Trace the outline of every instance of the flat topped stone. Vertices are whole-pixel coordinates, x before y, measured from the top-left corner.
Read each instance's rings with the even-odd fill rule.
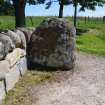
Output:
[[[75,39],[76,31],[74,27],[68,21],[64,19],[53,18],[49,18],[45,20],[36,28],[36,29],[33,33],[30,40],[29,49],[28,51],[30,62],[44,66],[53,67],[59,68],[70,69],[74,67],[75,57]]]
[[[13,64],[16,64],[20,58],[25,56],[26,55],[26,51],[19,48],[16,48],[13,50],[14,51],[8,54],[7,55],[5,59],[6,60],[9,62],[10,66],[11,67],[15,65]]]

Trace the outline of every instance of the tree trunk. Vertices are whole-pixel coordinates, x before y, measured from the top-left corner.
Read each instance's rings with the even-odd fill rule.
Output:
[[[75,10],[74,11],[74,25],[76,28],[77,24],[77,0],[75,0],[74,5]]]
[[[13,0],[15,11],[15,22],[16,22],[15,26],[18,27],[25,27],[26,23],[25,25],[25,10],[26,0]]]
[[[63,6],[64,8],[63,0],[61,0],[60,4],[59,2],[60,7],[59,12],[59,18],[62,18],[63,16]]]

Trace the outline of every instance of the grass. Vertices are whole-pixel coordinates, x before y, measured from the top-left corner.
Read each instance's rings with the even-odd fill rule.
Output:
[[[103,24],[101,20],[98,19],[98,20],[94,18],[93,20],[93,18],[87,22],[85,23],[84,19],[81,20],[79,17],[77,24],[77,27],[79,31],[77,31],[77,49],[80,51],[89,52],[87,53],[97,54],[103,56],[105,56],[105,28],[104,30],[105,24]],[[15,18],[11,16],[0,16],[0,29],[4,30],[7,29],[14,29],[15,27]],[[43,19],[47,18],[43,16],[42,17],[38,16],[36,17],[26,17],[26,26],[29,27],[37,27]],[[69,21],[73,21],[74,20],[70,17],[66,17]]]
[[[15,29],[15,18],[12,16],[0,16],[0,28],[1,30],[10,29]],[[26,17],[26,26],[29,27],[35,27],[39,25],[42,20],[46,18],[46,17],[43,16],[43,17],[38,16],[34,17],[28,16],[30,17]]]
[[[53,78],[53,73],[45,72],[28,71],[20,80],[16,85],[14,89],[13,87],[13,90],[9,91],[4,101],[3,105],[30,105],[34,102],[38,100],[38,99],[37,97],[32,95],[33,91],[32,92],[32,87],[43,82],[48,80],[52,80]]]
[[[105,28],[104,30],[105,24],[101,23],[103,22],[88,23],[86,24],[82,22],[81,21],[81,25],[79,20],[79,23],[78,28],[83,31],[80,31],[82,32],[77,32],[77,41],[76,39],[77,44],[77,48],[80,52],[81,51],[93,54],[97,54],[97,55],[105,57]],[[86,30],[84,31],[82,30]]]
[[[77,26],[79,30],[77,33],[78,37],[77,35],[77,48],[78,50],[90,53],[92,53],[100,55],[105,56],[105,31],[104,26],[105,28],[105,24],[102,23],[102,21],[94,19],[91,20],[85,23],[85,21],[80,19],[79,17],[77,24]],[[7,29],[14,29],[15,27],[15,18],[11,16],[0,16],[0,29],[4,30]],[[26,17],[26,23],[27,27],[37,27],[43,19],[47,18],[43,16],[43,17],[38,16],[36,17]],[[70,21],[72,21],[72,18],[70,17],[65,17]]]
[[[2,30],[9,29],[14,29],[15,27],[15,18],[11,16],[0,16],[0,29],[4,29]]]
[[[78,50],[90,53],[95,54],[101,55],[105,57],[105,40],[104,40],[100,38],[98,37],[100,36],[95,36],[88,34],[90,35],[81,36],[77,37],[77,46]]]

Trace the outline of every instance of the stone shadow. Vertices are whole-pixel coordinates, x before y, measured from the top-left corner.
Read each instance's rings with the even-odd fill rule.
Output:
[[[58,71],[68,71],[73,69],[74,68],[68,69],[66,68],[65,70],[65,67],[59,68],[61,67],[55,67],[47,66],[43,66],[39,64],[31,62],[26,63],[28,64],[28,70],[32,71],[30,70],[34,71],[32,70],[39,71],[51,72]]]

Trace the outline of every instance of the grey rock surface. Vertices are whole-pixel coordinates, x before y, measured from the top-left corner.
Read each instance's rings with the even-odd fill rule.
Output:
[[[76,31],[72,24],[71,26],[70,24],[67,20],[63,19],[53,18],[49,19],[51,18],[44,20],[36,29],[33,33],[30,40],[29,49],[29,58],[31,62],[44,66],[60,68],[65,69],[70,69],[74,67],[75,57],[75,39]]]
[[[21,46],[21,39],[19,35],[14,32],[10,30],[7,30],[9,31],[5,34],[8,36],[9,36],[15,45],[16,48],[20,48]]]
[[[21,46],[20,46],[22,49],[26,49],[26,40],[25,36],[23,32],[19,30],[15,30],[16,34],[20,37],[21,41]]]
[[[6,80],[6,86],[7,84],[6,88],[8,92],[10,90],[15,86],[16,82],[18,82],[20,75],[19,69],[16,63],[7,74],[6,72],[5,78]]]
[[[22,27],[20,29],[18,26],[17,30],[19,30],[24,33],[24,34],[26,38],[26,42],[29,43],[30,41],[31,35],[33,31],[33,29],[30,29]]]
[[[26,51],[19,48],[15,48],[14,51],[6,55],[8,56],[5,57],[5,61],[6,60],[9,62],[10,66],[11,67],[15,65],[18,61],[18,60],[26,55]]]
[[[5,95],[4,82],[2,81],[0,81],[0,105],[2,105],[2,100],[4,99]]]
[[[12,50],[16,47],[15,46],[13,42],[10,37],[5,35],[5,34],[0,33],[0,60],[3,60],[8,53],[14,51]]]
[[[3,61],[0,61],[0,78],[4,78],[6,73],[9,72],[10,68],[9,62],[5,60],[1,60]]]
[[[1,42],[0,43],[0,60],[2,60],[5,56],[4,44]]]
[[[20,75],[24,75],[28,69],[27,68],[27,60],[25,55],[24,57],[19,60],[18,65],[20,73]]]

